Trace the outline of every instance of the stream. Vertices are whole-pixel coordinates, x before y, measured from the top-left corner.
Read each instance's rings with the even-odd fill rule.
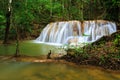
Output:
[[[57,47],[53,45],[52,47],[52,45],[48,45],[43,43],[37,43],[33,40],[28,40],[30,41],[21,41],[19,45],[20,46],[19,49],[21,55],[34,56],[39,56],[49,54],[47,53],[51,50],[55,52],[56,49],[57,51]],[[6,45],[1,44],[0,47],[0,55],[14,55],[14,54],[16,50],[16,44],[14,43]]]
[[[75,66],[63,63],[56,63],[52,62],[48,63],[47,62],[43,63],[35,62],[29,62],[15,61],[12,59],[5,60],[5,61],[0,59],[0,80],[120,80],[120,72],[112,71],[108,71],[97,67],[87,66]],[[24,41],[20,43],[20,50],[21,54],[27,55],[30,56],[39,56],[44,55],[48,53],[51,48],[53,51],[57,49],[55,46],[52,46],[43,44],[33,43],[33,41]],[[0,48],[0,54],[1,56],[12,55],[15,53],[15,44],[6,45],[2,45],[1,43]]]
[[[39,63],[23,62],[12,62],[8,61],[10,62],[4,62],[0,63],[0,80],[120,80],[120,74],[118,73],[112,72],[108,72],[104,70],[102,70],[96,67],[77,67],[65,64],[59,63]]]

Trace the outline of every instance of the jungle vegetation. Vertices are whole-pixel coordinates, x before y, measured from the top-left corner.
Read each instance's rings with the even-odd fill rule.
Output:
[[[14,56],[19,56],[19,40],[26,39],[34,39],[39,35],[41,31],[45,26],[47,24],[51,22],[62,21],[77,20],[81,21],[86,20],[107,20],[115,22],[117,25],[117,29],[120,30],[120,1],[118,0],[0,0],[0,41],[1,41],[5,44],[12,40],[16,40],[16,52]],[[65,59],[75,61],[77,64],[78,63],[85,60],[85,64],[86,64],[86,60],[88,61],[87,63],[93,64],[88,60],[95,59],[97,59],[92,61],[92,62],[97,61],[95,62],[99,64],[97,65],[101,65],[102,63],[102,66],[106,64],[105,62],[110,63],[107,67],[110,65],[113,65],[112,69],[120,69],[119,67],[120,57],[120,52],[119,54],[120,48],[117,46],[120,46],[119,41],[120,43],[120,36],[119,31],[116,35],[111,38],[112,40],[107,42],[103,44],[100,44],[94,47],[93,46],[88,48],[82,49],[80,48],[75,50],[74,52],[77,53],[73,56],[72,54],[72,58],[68,54],[67,58],[65,55]],[[103,51],[102,54],[96,51]],[[88,56],[88,52],[91,53],[95,53],[93,54],[89,54]],[[110,56],[108,53],[109,52],[110,53],[111,52]],[[112,44],[112,46],[114,47],[110,48]],[[106,45],[106,46],[103,45],[107,44]],[[83,59],[81,57],[82,55]],[[76,62],[76,61],[80,61],[78,62]],[[100,55],[97,54],[99,53]],[[114,66],[115,64],[115,68]]]
[[[120,1],[118,0],[0,0],[0,39],[3,40],[4,43],[7,43],[7,40],[15,40],[18,36],[20,40],[21,39],[32,39],[38,36],[40,32],[45,26],[47,24],[51,22],[59,21],[78,20],[82,21],[83,20],[96,20],[98,19],[103,20],[108,20],[116,22],[117,26],[120,26],[119,21],[120,23]],[[10,8],[11,10],[9,11],[8,9]],[[11,3],[9,2],[12,1]]]

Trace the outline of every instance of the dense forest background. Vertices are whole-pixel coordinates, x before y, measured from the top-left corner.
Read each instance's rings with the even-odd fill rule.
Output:
[[[11,6],[9,3],[9,0],[0,0],[0,39],[3,40],[5,36],[5,30],[7,26],[6,24],[7,24],[8,17],[10,17],[10,22],[9,34],[8,39],[12,40],[16,39],[17,34],[19,34],[19,39],[34,39],[39,35],[41,31],[45,26],[46,25],[51,22],[59,21],[78,20],[82,21],[85,20],[99,20],[97,19],[104,20],[108,20],[116,22],[116,23],[119,29],[120,25],[120,1],[118,0],[12,0]],[[12,8],[10,14],[8,14],[8,7]]]

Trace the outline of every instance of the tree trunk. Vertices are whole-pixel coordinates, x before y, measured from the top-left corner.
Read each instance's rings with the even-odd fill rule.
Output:
[[[85,20],[83,18],[83,0],[81,0],[81,21]]]
[[[20,56],[19,51],[19,34],[18,27],[16,27],[16,48],[15,57],[19,57]]]
[[[8,6],[8,10],[6,14],[6,24],[5,35],[4,39],[3,44],[7,44],[8,42],[8,38],[9,32],[11,21],[11,6],[12,0],[9,0]]]
[[[62,8],[61,9],[61,13],[63,16],[62,15],[62,20],[66,20],[63,18],[65,18],[64,14],[65,10],[64,7],[65,9],[64,0],[61,1]]]
[[[2,43],[7,44],[8,42],[8,37],[10,25],[10,19],[11,11],[8,11],[6,15],[6,26],[5,33],[4,42]]]
[[[52,17],[53,9],[52,11],[53,6],[53,2],[54,1],[50,0],[51,7],[50,14],[51,19]]]

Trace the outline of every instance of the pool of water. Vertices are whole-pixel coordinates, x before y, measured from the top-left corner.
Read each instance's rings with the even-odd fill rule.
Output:
[[[13,59],[4,59],[4,56],[2,60],[2,58],[0,58],[0,80],[120,80],[120,72],[117,73],[109,72],[105,70],[100,69],[96,67],[85,67],[73,66],[68,64],[58,63],[44,63],[26,62],[17,62]],[[20,54],[32,56],[39,56],[47,54],[50,51],[48,50],[52,50],[53,52],[57,51],[58,47],[57,49],[56,46],[49,45],[40,43],[34,43],[34,41],[24,41],[20,42]],[[6,45],[0,44],[0,56],[5,55],[3,56],[9,55],[13,55],[15,52],[16,47],[14,43],[12,44]]]
[[[9,61],[7,62],[5,61],[0,63],[0,80],[120,80],[120,75],[119,73],[115,73],[104,71],[100,69],[96,68],[77,67],[61,63],[41,63],[25,62],[14,62]]]
[[[57,50],[58,52],[58,46],[45,44],[41,43],[37,43],[33,40],[29,41],[21,41],[20,44],[20,49],[19,47],[20,51],[20,54],[31,56],[37,56],[44,55],[48,54],[48,53],[51,49],[54,54]],[[15,54],[16,48],[16,44],[14,43],[6,45],[0,44],[0,55],[11,55]]]

